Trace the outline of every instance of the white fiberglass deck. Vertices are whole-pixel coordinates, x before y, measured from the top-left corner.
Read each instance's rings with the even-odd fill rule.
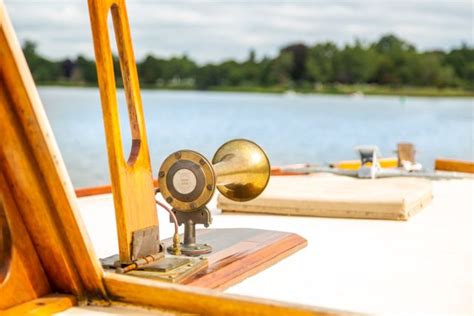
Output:
[[[381,314],[472,315],[473,286],[472,247],[474,180],[441,180],[432,182],[434,197],[431,204],[407,222],[375,220],[339,219],[304,217],[222,214],[215,208],[215,198],[210,206],[214,214],[213,228],[248,227],[296,232],[308,240],[307,247],[264,271],[230,288],[225,292],[358,312]],[[117,253],[116,228],[111,194],[80,198],[81,213],[97,253],[100,258]],[[160,215],[161,238],[172,236],[172,225],[168,224],[168,218],[164,210]]]

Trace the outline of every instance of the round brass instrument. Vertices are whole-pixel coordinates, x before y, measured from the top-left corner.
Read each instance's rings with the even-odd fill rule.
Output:
[[[198,209],[207,204],[214,194],[215,188],[215,175],[211,164],[205,157],[198,153],[190,150],[182,150],[172,154],[166,158],[161,167],[158,175],[159,187],[163,197],[175,209],[179,211],[187,212]]]
[[[270,174],[270,163],[264,151],[256,143],[242,139],[236,139],[226,143],[219,148],[213,158],[212,165],[205,157],[198,153],[190,150],[182,150],[174,153],[167,157],[160,168],[158,179],[161,192],[166,201],[175,209],[179,211],[188,212],[204,207],[212,197],[216,187],[225,197],[237,201],[247,201],[255,198],[262,193],[268,182]]]

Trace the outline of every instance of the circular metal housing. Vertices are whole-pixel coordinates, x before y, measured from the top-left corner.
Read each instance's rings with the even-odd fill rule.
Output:
[[[216,181],[214,171],[210,163],[205,157],[198,153],[190,150],[182,150],[172,154],[166,158],[160,168],[158,176],[159,187],[163,197],[173,208],[179,211],[188,212],[198,209],[206,205],[212,197],[214,193]]]

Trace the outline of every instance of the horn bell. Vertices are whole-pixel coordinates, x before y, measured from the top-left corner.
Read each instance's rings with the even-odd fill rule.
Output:
[[[243,202],[251,200],[259,196],[264,190],[268,183],[270,175],[270,163],[268,158],[262,148],[255,143],[251,141],[243,139],[235,139],[224,144],[218,149],[213,158],[212,162],[216,177],[217,188],[222,195],[234,201]]]

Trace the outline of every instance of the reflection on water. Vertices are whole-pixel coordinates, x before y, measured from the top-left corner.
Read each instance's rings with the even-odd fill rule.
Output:
[[[159,166],[168,154],[179,149],[193,149],[211,157],[221,144],[232,138],[246,138],[254,140],[266,150],[273,165],[307,162],[320,163],[356,158],[353,147],[362,144],[375,144],[379,146],[384,156],[392,156],[398,142],[407,141],[415,143],[417,148],[417,159],[431,169],[435,158],[441,156],[465,159],[474,159],[473,149],[474,107],[472,99],[438,98],[360,97],[317,95],[283,95],[238,93],[153,91],[142,91],[153,170],[157,173]],[[40,93],[62,154],[75,187],[109,183],[107,159],[98,89],[92,88],[61,88],[41,87]],[[122,129],[129,128],[126,109],[121,106]],[[124,140],[125,148],[130,149],[130,138]],[[123,93],[118,93],[122,104],[124,104]],[[129,131],[123,136],[130,137]]]

